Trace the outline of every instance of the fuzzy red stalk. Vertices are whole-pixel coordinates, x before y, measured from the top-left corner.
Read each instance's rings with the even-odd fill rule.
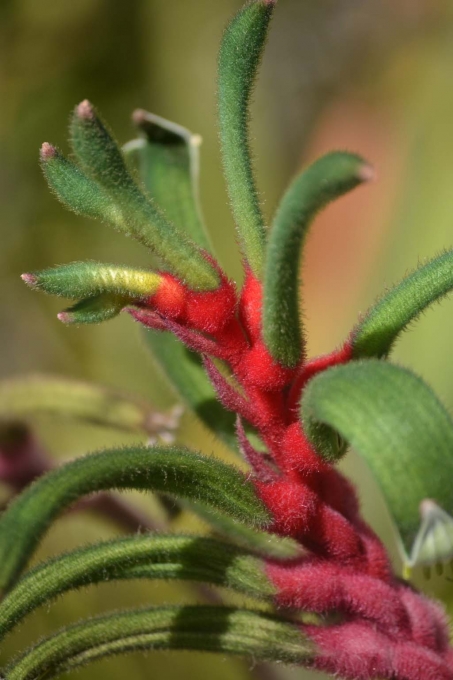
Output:
[[[165,283],[138,311],[132,312],[136,320],[154,328],[172,330],[187,346],[203,354],[207,372],[222,404],[237,414],[239,445],[250,465],[257,492],[271,513],[274,532],[297,540],[307,550],[307,555],[288,565],[269,561],[266,574],[277,589],[276,603],[279,607],[326,614],[326,625],[300,627],[316,644],[318,651],[314,667],[351,680],[385,679],[400,680],[453,680],[453,656],[448,641],[448,627],[441,609],[400,581],[392,572],[388,557],[381,542],[361,518],[355,490],[336,468],[324,460],[308,441],[299,419],[298,404],[303,389],[313,376],[331,366],[352,360],[348,343],[339,350],[289,369],[278,364],[266,349],[261,332],[262,286],[249,271],[240,294],[220,271],[221,285],[213,292],[192,292],[167,273]],[[265,448],[264,454],[255,450],[248,441],[242,426],[244,420],[254,427]],[[227,362],[229,377],[215,365],[216,358]],[[335,623],[328,624],[330,614],[334,615]]]

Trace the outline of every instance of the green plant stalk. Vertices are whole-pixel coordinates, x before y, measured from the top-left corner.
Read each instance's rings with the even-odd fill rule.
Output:
[[[168,535],[144,535],[115,540],[81,548],[53,559],[27,572],[0,604],[0,640],[26,616],[39,606],[49,602],[66,592],[93,584],[115,580],[148,579],[176,579],[202,582],[225,587],[258,599],[270,599],[274,593],[274,589],[264,574],[262,561],[246,550],[215,539],[203,537]]]
[[[85,495],[99,491],[118,489],[137,489],[159,491],[205,504],[226,513],[251,526],[264,527],[269,521],[268,512],[257,498],[253,485],[236,469],[212,458],[208,458],[182,448],[146,447],[137,447],[103,452],[80,458],[57,469],[40,478],[21,495],[14,500],[0,519],[0,588],[4,591],[11,587],[52,522],[63,510]]]
[[[58,633],[42,641],[7,667],[4,676],[5,680],[31,680],[44,674],[49,679],[68,671],[105,657],[140,650],[173,649],[187,649],[234,654],[246,655],[263,660],[293,663],[307,663],[313,656],[315,646],[304,638],[297,626],[262,612],[224,607],[192,606],[169,606],[150,609],[134,610],[93,619],[62,630]]]

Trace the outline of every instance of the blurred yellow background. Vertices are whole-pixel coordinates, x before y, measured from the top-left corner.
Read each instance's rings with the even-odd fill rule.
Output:
[[[98,381],[144,395],[159,406],[169,406],[174,398],[145,352],[138,328],[129,318],[119,318],[100,326],[66,328],[55,319],[62,302],[33,293],[20,282],[20,273],[85,258],[147,266],[145,249],[104,227],[68,213],[47,190],[38,165],[38,148],[46,140],[67,151],[67,117],[76,103],[87,97],[99,108],[123,144],[134,135],[129,113],[141,106],[202,134],[201,194],[206,217],[219,257],[231,276],[240,282],[241,272],[220,166],[215,117],[216,54],[224,24],[241,4],[240,0],[0,0],[0,377],[42,372]],[[446,0],[279,0],[253,108],[253,130],[257,172],[268,220],[291,176],[306,162],[334,147],[362,153],[377,169],[377,181],[332,205],[317,221],[307,248],[304,269],[304,306],[312,355],[338,346],[358,316],[384,287],[395,281],[421,260],[453,244],[453,6]],[[187,586],[135,583],[101,587],[66,597],[48,611],[42,610],[13,637],[2,658],[29,641],[87,613],[140,603],[196,601],[198,596]],[[453,335],[453,301],[445,301],[426,314],[399,344],[394,359],[414,369],[433,385],[448,407],[453,410],[451,351]],[[219,680],[248,678],[251,662],[191,654],[159,653],[113,660],[82,671],[82,677],[139,678],[159,675],[190,680],[214,674]],[[130,437],[42,418],[34,421],[40,438],[55,457],[68,457],[101,447],[133,441]],[[116,533],[105,522],[81,515],[62,519],[46,540],[40,555]],[[351,454],[345,466],[360,483],[366,516],[395,552],[389,525],[379,497],[363,465]],[[227,455],[189,415],[184,416],[181,440],[205,451]],[[448,601],[452,596],[451,583],[444,577],[427,581],[416,573],[416,584]],[[275,676],[305,679],[321,676],[300,670],[274,670]]]

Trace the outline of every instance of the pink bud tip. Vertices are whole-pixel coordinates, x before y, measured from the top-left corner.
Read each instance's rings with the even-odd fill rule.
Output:
[[[426,498],[422,500],[419,507],[421,517],[424,519],[430,515],[438,513],[439,507],[436,502],[431,499]]]
[[[360,168],[358,173],[358,177],[361,181],[366,182],[372,181],[376,179],[376,174],[375,170],[370,164],[364,163]]]
[[[93,107],[89,100],[85,99],[76,107],[76,115],[80,118],[86,120],[93,120],[95,116],[95,112]]]
[[[41,147],[40,152],[40,157],[42,161],[47,161],[51,159],[56,157],[57,153],[57,151],[55,147],[50,144],[46,142],[44,142]]]
[[[74,316],[69,313],[65,312],[61,312],[57,314],[57,318],[63,323],[65,324],[69,324],[74,322]]]
[[[32,274],[28,273],[25,273],[21,275],[21,279],[29,286],[33,288],[37,286],[38,280],[36,276]]]
[[[146,112],[142,109],[135,109],[132,115],[132,119],[135,124],[139,126],[143,124],[146,120]]]

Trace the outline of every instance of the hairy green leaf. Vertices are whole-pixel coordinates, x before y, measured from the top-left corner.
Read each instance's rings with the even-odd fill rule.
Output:
[[[105,125],[89,102],[84,100],[76,109],[71,122],[72,145],[76,156],[84,171],[105,190],[127,218],[127,230],[132,236],[151,249],[168,265],[176,275],[184,279],[190,287],[197,289],[212,289],[218,287],[219,281],[217,273],[198,247],[166,217],[140,189],[126,167],[125,161],[120,149]]]
[[[127,304],[130,304],[130,298],[113,293],[104,293],[83,299],[58,314],[59,320],[66,324],[95,324],[103,322],[116,317]]]
[[[210,241],[203,223],[199,199],[199,147],[201,143],[201,136],[192,133],[184,127],[142,110],[136,110],[133,115],[133,120],[143,134],[142,138],[138,139],[123,147],[123,151],[133,153],[138,161],[140,175],[148,194],[163,210],[167,218],[179,228],[185,231],[200,246],[208,251],[211,250]]]
[[[411,322],[419,317],[422,311],[431,304],[453,290],[453,250],[449,250],[418,268],[398,284],[385,293],[381,298],[366,314],[352,333],[352,348],[354,357],[384,357],[388,355],[400,333],[404,331]]]
[[[453,420],[425,382],[408,370],[376,359],[368,359],[329,369],[312,379],[304,392],[301,409],[305,430],[318,449],[329,459],[335,455],[334,443],[337,432],[366,460],[382,490],[402,539],[408,562],[416,564],[416,553],[423,553],[424,564],[453,558],[453,531],[446,533],[443,542],[426,550],[420,545],[413,551],[420,535],[420,513],[427,498],[439,505],[445,512],[453,514],[453,496],[451,492],[451,481],[453,477]],[[428,544],[430,536],[425,535],[424,546]]]
[[[371,177],[371,169],[360,156],[344,152],[334,152],[326,155],[315,162],[295,179],[284,196],[275,216],[266,253],[263,310],[263,333],[266,344],[273,357],[285,366],[293,367],[301,360],[303,351],[303,341],[299,308],[299,273],[302,248],[310,226],[317,213],[329,203]]]
[[[237,452],[237,439],[235,429],[236,416],[225,409],[218,401],[214,390],[208,378],[198,355],[188,350],[175,337],[168,333],[157,332],[152,330],[144,330],[144,337],[146,345],[150,347],[153,355],[178,395],[197,415],[208,429],[233,450]]]
[[[112,200],[108,193],[96,182],[89,177],[76,165],[65,157],[54,147],[48,143],[44,143],[41,149],[40,156],[42,170],[50,188],[61,202],[65,204],[68,208],[78,214],[110,223],[120,230],[125,230],[125,217],[119,207]]]
[[[149,402],[116,390],[99,385],[69,379],[38,375],[26,376],[28,377],[6,379],[0,382],[0,417],[7,419],[23,418],[38,413],[48,413],[53,415],[66,417],[124,431],[142,432],[148,435],[153,435],[174,430],[178,424],[177,412],[164,413],[157,411]]]
[[[249,656],[263,660],[293,663],[307,663],[313,656],[315,651],[312,643],[305,638],[301,630],[295,625],[271,615],[257,611],[224,607],[194,606],[165,606],[149,609],[133,610],[100,617],[69,627],[42,641],[10,664],[2,673],[5,680],[30,680],[44,675],[49,678],[105,657],[137,650],[176,649],[199,650]]]
[[[100,491],[119,489],[137,489],[158,491],[195,501],[225,513],[250,526],[262,526],[269,522],[269,514],[256,495],[253,485],[235,468],[211,457],[206,457],[182,448],[166,448],[157,447],[137,447],[103,451],[77,459],[41,477],[12,502],[0,519],[0,589],[7,590],[18,576],[52,522],[63,510],[85,495]]]
[[[218,103],[221,146],[225,176],[234,218],[238,230],[239,240],[244,258],[258,278],[262,273],[266,235],[258,194],[253,174],[249,136],[249,108],[251,96],[266,39],[267,33],[275,2],[271,0],[254,0],[241,9],[226,29],[220,49],[218,67]]]
[[[88,297],[104,293],[113,293],[130,297],[145,299],[156,292],[161,281],[161,275],[147,270],[139,270],[127,267],[90,261],[85,262],[75,262],[28,274],[23,275],[24,281],[30,286],[50,294],[74,299]]]
[[[172,579],[197,581],[226,587],[253,597],[270,599],[275,590],[264,574],[263,563],[248,551],[212,538],[193,536],[140,535],[84,547],[55,558],[27,572],[0,604],[0,638],[2,638],[26,616],[43,603],[47,603],[64,593],[87,585],[114,580],[147,579]]]

